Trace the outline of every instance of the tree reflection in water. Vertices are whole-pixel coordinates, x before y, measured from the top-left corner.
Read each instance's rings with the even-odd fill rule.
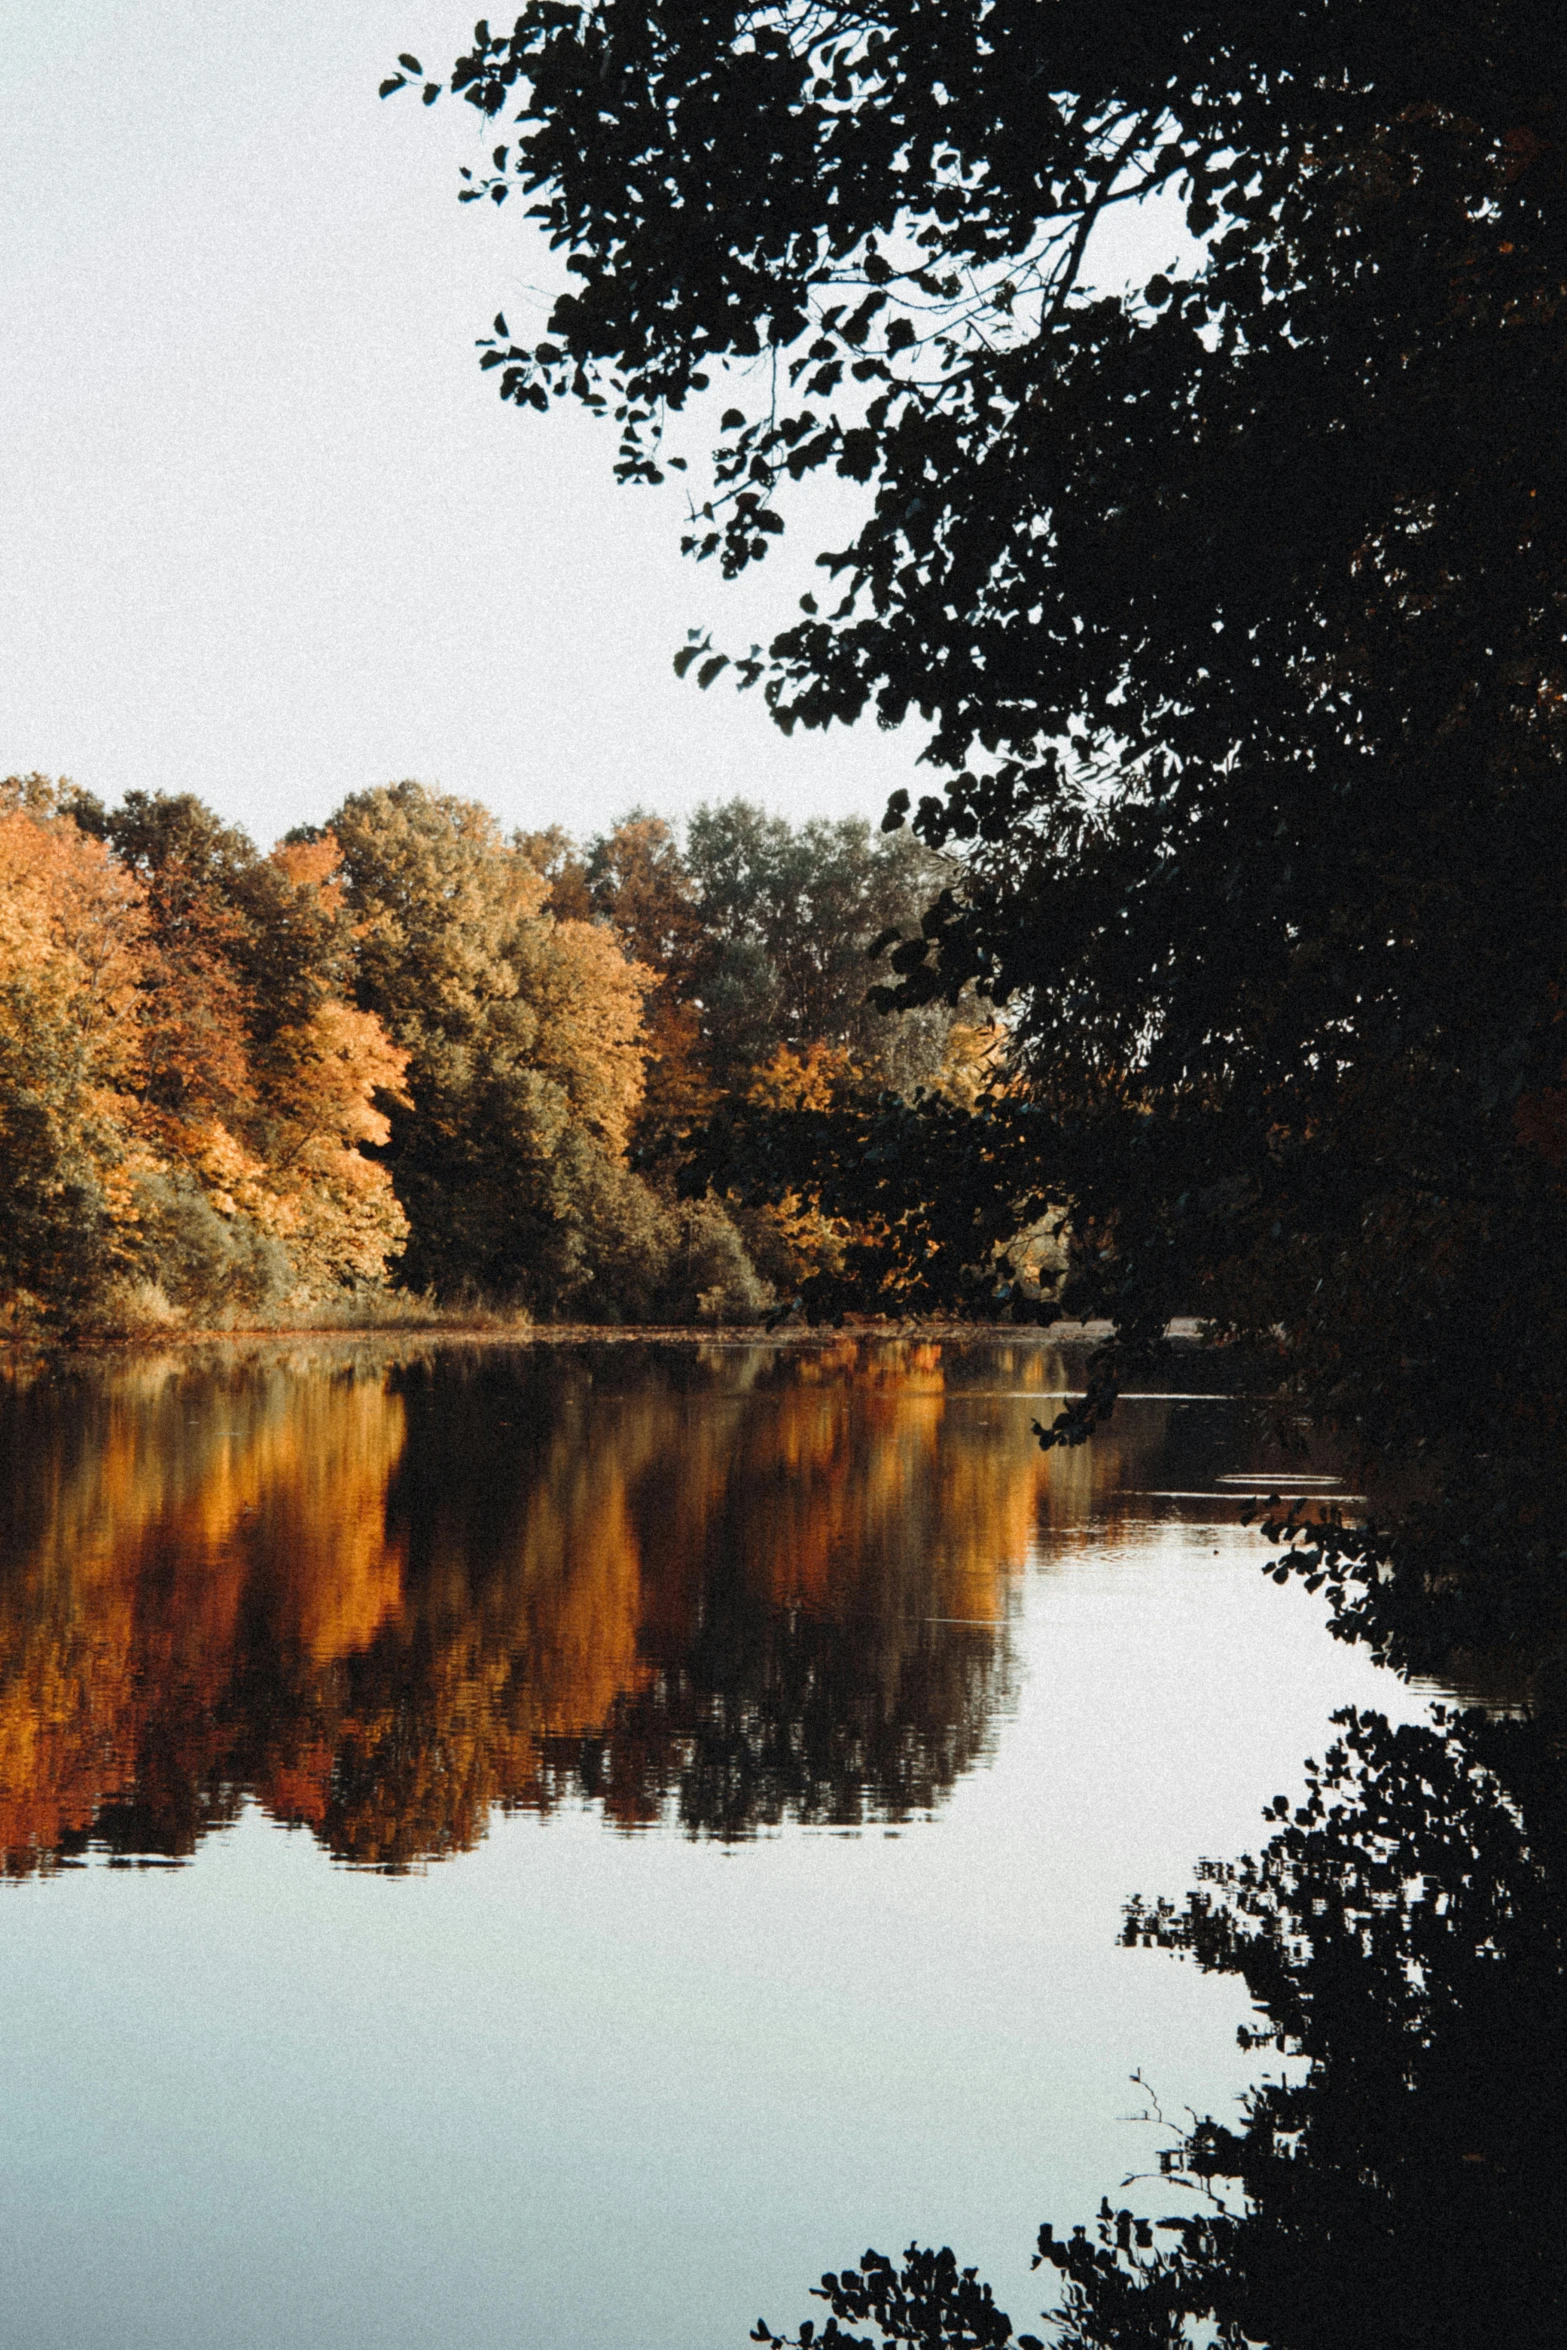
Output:
[[[730,1839],[777,1821],[895,1820],[932,1807],[984,1751],[1009,1688],[1008,1587],[1042,1518],[1068,1543],[1114,1513],[1116,1488],[1154,1482],[1165,1434],[1154,1414],[1110,1444],[1044,1456],[978,1408],[955,1351],[886,1345],[672,1353],[289,1350],[13,1382],[0,1400],[0,1844],[10,1873],[46,1872],[86,1852],[177,1859],[252,1798],[344,1859],[392,1870],[471,1847],[494,1809],[590,1799],[621,1827],[657,1820]],[[1314,2350],[1558,2345],[1567,2338],[1567,1762],[1548,1724],[1465,1716],[1414,1729],[1356,1715],[1256,1860],[1206,1865],[1187,1904],[1134,1902],[1125,1934],[1246,1982],[1273,2065],[1239,2117],[1171,2134],[1163,2168],[1180,2217],[1149,2198],[1039,2247],[1067,2350],[1212,2340]],[[830,2279],[822,2343],[1006,2344],[1012,2324],[950,2253],[912,2253]],[[1030,1345],[986,1355],[986,1385],[1044,1390],[1069,1382],[1062,1359]]]
[[[1283,2059],[1252,2091],[1235,2131],[1209,2119],[1171,2139],[1160,2164],[1171,2182],[1197,2191],[1183,2215],[1103,2207],[1094,2230],[1042,2231],[1035,2266],[1055,2269],[1064,2292],[1049,2321],[1058,2350],[1130,2350],[1205,2341],[1288,2350],[1559,2350],[1567,2325],[1567,1771],[1562,1742],[1544,1723],[1447,1715],[1429,1730],[1351,1713],[1298,1808],[1270,1807],[1278,1831],[1257,1859],[1206,1865],[1186,1904],[1133,1902],[1125,1938],[1171,1949],[1245,1981],[1260,2013],[1248,2042]],[[1014,2340],[1010,2320],[951,2254],[910,2250],[900,2267],[875,2254],[818,2288],[833,2310],[815,2344],[1001,2345]]]
[[[939,1347],[847,1343],[827,1348],[402,1350],[288,1347],[11,1381],[0,1405],[0,1844],[9,1873],[45,1872],[90,1850],[175,1860],[252,1798],[347,1861],[395,1870],[471,1847],[493,1810],[591,1797],[618,1826],[668,1819],[700,1834],[739,1838],[776,1821],[896,1820],[929,1808],[984,1751],[1009,1687],[1008,1589],[1042,1514],[1082,1518],[1095,1490],[1135,1481],[1116,1449],[1048,1457],[954,1400]],[[1066,1381],[1060,1356],[1026,1344],[986,1354],[987,1384],[1047,1390]]]

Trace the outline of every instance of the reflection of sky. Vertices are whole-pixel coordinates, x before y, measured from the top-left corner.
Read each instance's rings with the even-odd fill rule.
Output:
[[[253,1811],[181,1871],[80,1870],[7,1889],[0,1903],[3,2273],[9,2330],[39,2350],[274,2350],[278,2342],[345,2350],[525,2342],[566,2350],[740,2342],[757,2314],[794,2319],[819,2269],[917,2237],[953,2242],[1024,2325],[1040,2305],[1025,2260],[1038,2220],[1087,2218],[1130,2168],[1156,2168],[1153,2134],[1127,2125],[1139,2065],[1169,2107],[1225,2105],[1247,2075],[1233,2041],[1241,1995],[1163,1956],[1114,1946],[1121,1903],[1132,1891],[1183,1893],[1196,1858],[1257,1845],[1261,1802],[1296,1786],[1336,1704],[1416,1711],[1404,1692],[1322,1631],[1318,1602],[1263,1581],[1257,1539],[1193,1506],[1145,1502],[1110,1522],[1042,1525],[1012,1593],[1017,1695],[988,1765],[963,1776],[929,1820],[858,1836],[788,1830],[741,1844],[608,1834],[590,1809],[498,1820],[477,1850],[409,1879],[345,1872]],[[1210,1404],[1184,1455],[1222,1470],[1254,1465],[1223,1443],[1239,1409]],[[975,1396],[966,1410],[994,1412],[998,1460],[1026,1435],[1031,1399]],[[1129,1405],[1118,1442],[1140,1459],[1136,1415],[1173,1407]]]

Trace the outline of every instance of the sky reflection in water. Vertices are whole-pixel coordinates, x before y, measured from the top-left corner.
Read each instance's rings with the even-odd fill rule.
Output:
[[[1028,1424],[1077,1366],[1029,1341],[994,1347],[273,1349],[15,1382],[0,1408],[8,1487],[0,1553],[0,1836],[4,1865],[0,2289],[29,2346],[537,2343],[550,2350],[741,2342],[758,2308],[794,2310],[806,2279],[873,2242],[953,2241],[1021,2319],[1040,2305],[1025,2259],[1038,2219],[1086,2217],[1129,2170],[1157,2164],[1126,2079],[1140,2065],[1169,2101],[1227,2110],[1255,2067],[1234,2045],[1244,1991],[1115,1940],[1126,1896],[1182,1891],[1199,1856],[1256,1846],[1259,1805],[1326,1744],[1330,1708],[1351,1700],[1414,1719],[1423,1702],[1327,1639],[1311,1602],[1265,1584],[1229,1476],[1270,1463],[1254,1406],[1142,1398],[1085,1451],[1040,1455]]]

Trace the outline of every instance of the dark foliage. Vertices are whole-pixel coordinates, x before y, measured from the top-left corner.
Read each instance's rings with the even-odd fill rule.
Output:
[[[786,727],[923,713],[943,784],[912,815],[927,844],[964,850],[963,876],[892,953],[891,995],[911,1006],[975,985],[1008,1007],[1027,1085],[961,1135],[945,1106],[743,1143],[758,1185],[799,1178],[819,1145],[826,1206],[880,1219],[883,1246],[858,1295],[992,1300],[991,1241],[1035,1201],[1072,1207],[1075,1310],[1109,1314],[1132,1352],[1180,1310],[1278,1353],[1303,1403],[1420,1482],[1386,1573],[1361,1553],[1362,1622],[1396,1652],[1507,1633],[1558,1603],[1567,1142],[1563,1015],[1567,834],[1563,809],[1567,24],[1536,0],[1192,1],[1101,13],[1006,0],[990,5],[575,10],[540,1],[506,35],[481,26],[449,85],[507,131],[473,197],[522,189],[574,276],[541,342],[518,344],[500,319],[484,362],[522,406],[570,396],[615,413],[624,479],[661,477],[672,416],[727,368],[746,367],[688,543],[736,572],[784,529],[790,485],[823,468],[865,488],[859,534],[820,557],[837,593],[735,667]],[[1137,292],[1103,282],[1104,222],[1141,202],[1169,261]],[[706,643],[679,655],[705,685],[727,665]]]

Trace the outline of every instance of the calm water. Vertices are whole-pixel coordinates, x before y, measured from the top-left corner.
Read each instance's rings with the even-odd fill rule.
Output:
[[[1212,1394],[1212,1365],[1191,1357],[1192,1392],[1130,1401],[1091,1448],[1042,1456],[1028,1432],[1080,1367],[1044,1344],[286,1350],[15,1382],[0,1397],[0,1980],[0,2338],[36,2350],[446,2350],[728,2350],[756,2319],[800,2316],[807,2283],[871,2243],[952,2242],[1024,2324],[1050,2294],[1026,2269],[1037,2222],[1081,2219],[1158,2154],[1128,2076],[1140,2068],[1167,2106],[1228,2112],[1257,2063],[1236,2047],[1242,1987],[1116,1940],[1128,1895],[1183,1892],[1200,1857],[1256,1848],[1261,1803],[1300,1780],[1346,1701],[1417,1719],[1426,1703],[1326,1636],[1317,1602],[1266,1583],[1232,1483],[1270,1463],[1257,1406]]]

